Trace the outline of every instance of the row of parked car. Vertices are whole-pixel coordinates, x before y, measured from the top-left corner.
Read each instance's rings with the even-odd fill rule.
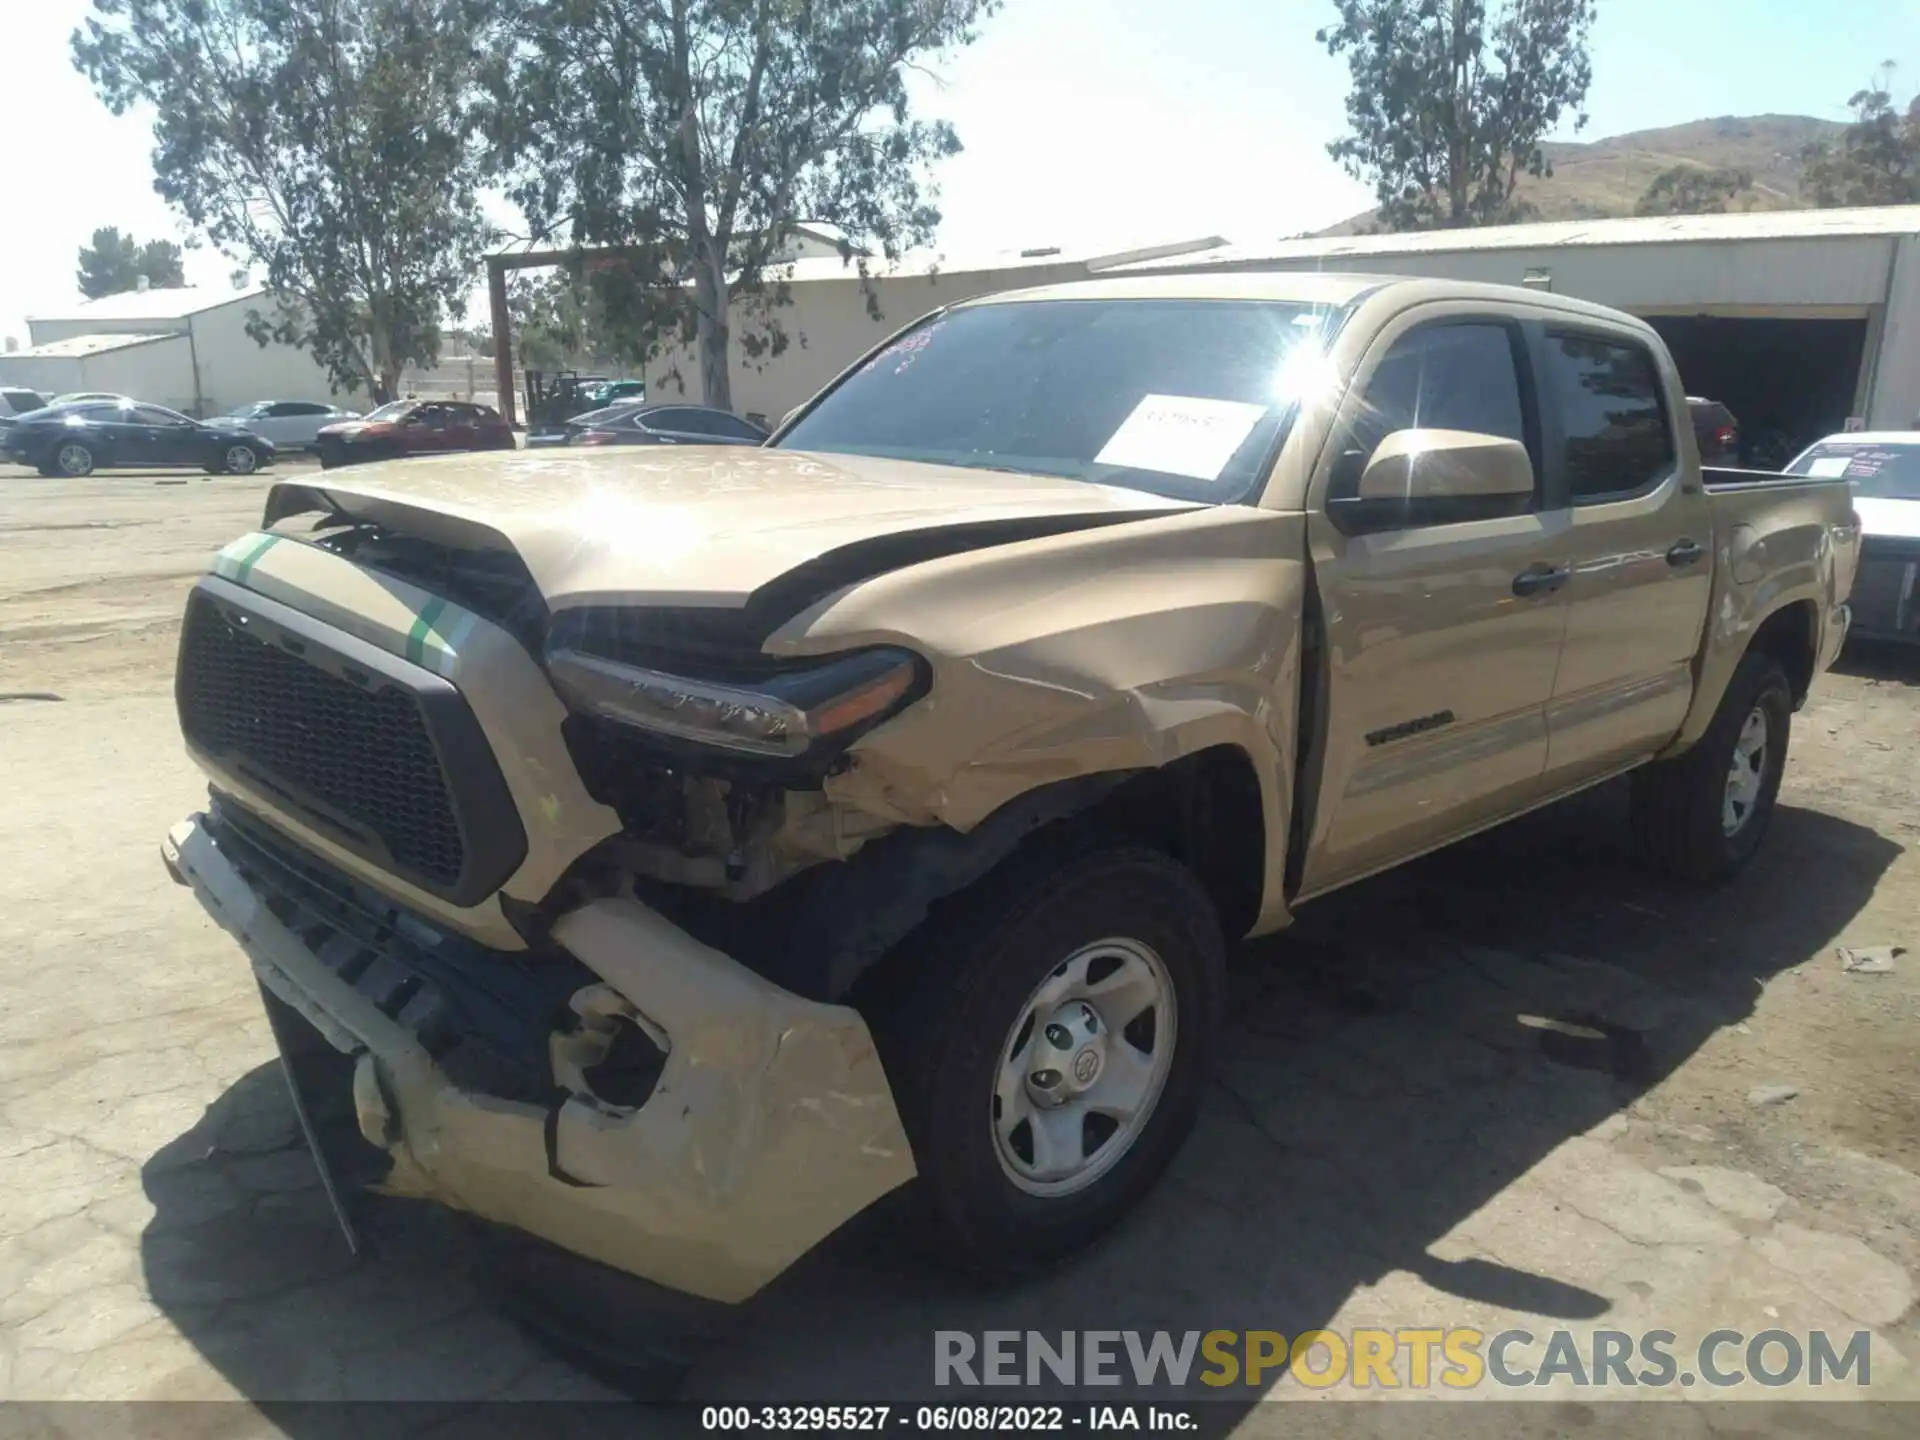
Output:
[[[316,454],[324,467],[419,455],[511,449],[519,443],[513,429],[493,407],[466,401],[410,398],[389,403],[363,415],[331,405],[302,401],[261,401],[208,421],[197,421],[177,411],[111,393],[77,393],[48,398],[26,389],[0,389],[0,459],[33,467],[50,476],[79,477],[113,467],[191,467],[212,473],[249,474],[269,464],[283,451],[304,450]],[[769,438],[767,429],[718,408],[648,401],[641,397],[620,399],[572,418],[557,431],[529,436],[528,445],[757,445]]]

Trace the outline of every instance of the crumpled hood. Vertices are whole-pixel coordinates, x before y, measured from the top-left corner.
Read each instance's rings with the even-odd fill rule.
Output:
[[[265,524],[319,508],[465,548],[510,549],[520,554],[551,609],[610,603],[739,606],[770,582],[830,555],[846,556],[847,580],[965,549],[1202,507],[1145,493],[1064,479],[851,456],[739,447],[630,447],[613,451],[525,450],[398,461],[354,469],[350,475],[275,485],[267,500]]]

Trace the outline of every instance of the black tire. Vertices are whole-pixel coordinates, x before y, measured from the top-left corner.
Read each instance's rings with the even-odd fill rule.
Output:
[[[1052,1265],[1090,1244],[1119,1220],[1157,1180],[1191,1130],[1208,1077],[1223,1010],[1225,947],[1216,912],[1192,873],[1161,852],[1120,837],[1084,837],[1033,841],[970,890],[936,907],[921,931],[888,961],[857,1002],[870,1021],[917,1163],[910,1199],[922,1237],[939,1260],[982,1278],[1005,1279]],[[996,1135],[993,1078],[1021,1014],[1041,982],[1084,946],[1120,937],[1152,948],[1172,989],[1173,1047],[1164,1085],[1127,1147],[1085,1188],[1064,1196],[1027,1193],[1007,1174]]]
[[[250,445],[236,445],[227,445],[213,463],[203,468],[211,475],[237,474],[248,475],[257,473],[264,463],[264,457],[258,449]],[[252,463],[243,470],[236,470],[227,462],[227,453],[244,449],[252,458]]]
[[[95,472],[98,464],[98,457],[89,445],[76,442],[67,442],[57,445],[47,468],[53,475],[63,478],[85,478]],[[74,460],[76,456],[83,459]]]
[[[1633,775],[1630,814],[1635,843],[1643,856],[1657,868],[1674,877],[1695,884],[1716,884],[1731,878],[1753,858],[1770,824],[1787,754],[1793,705],[1791,685],[1783,668],[1772,656],[1750,652],[1741,660],[1704,735],[1684,754],[1642,768]],[[1729,782],[1742,732],[1755,714],[1765,717],[1766,749],[1758,767],[1758,790],[1730,831],[1727,809]]]

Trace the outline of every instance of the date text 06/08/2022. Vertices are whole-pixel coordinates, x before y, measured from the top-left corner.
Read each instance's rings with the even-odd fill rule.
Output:
[[[975,1404],[901,1406],[846,1405],[754,1406],[706,1406],[701,1410],[701,1429],[708,1432],[792,1431],[829,1433],[907,1431],[926,1433],[982,1433],[1129,1430],[1178,1433],[1194,1430],[1198,1423],[1190,1411],[1182,1406],[1078,1404],[995,1405]]]

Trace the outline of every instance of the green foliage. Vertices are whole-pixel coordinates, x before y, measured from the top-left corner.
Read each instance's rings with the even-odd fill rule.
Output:
[[[1743,194],[1752,192],[1753,174],[1745,169],[1707,167],[1683,163],[1662,171],[1649,185],[1636,205],[1635,215],[1646,216],[1723,213]]]
[[[249,330],[262,346],[275,340],[308,348],[342,388],[391,399],[403,366],[437,359],[442,315],[461,315],[475,268],[491,237],[475,201],[481,171],[474,103],[490,0],[93,0],[93,14],[72,38],[73,61],[116,115],[142,103],[153,107],[155,190],[225,253],[262,269],[275,306],[253,314]]]
[[[1524,218],[1528,208],[1513,193],[1521,176],[1552,174],[1540,143],[1572,111],[1576,131],[1587,123],[1583,104],[1592,75],[1587,46],[1597,0],[1456,0],[1334,0],[1340,19],[1315,36],[1332,55],[1346,55],[1352,80],[1346,108],[1350,131],[1328,147],[1350,174],[1373,183],[1381,224],[1392,231],[1494,224]]]
[[[515,275],[509,287],[509,311],[518,357],[525,368],[550,372],[586,365],[598,369],[628,357],[624,353],[633,346],[611,330],[603,286],[592,283],[598,277],[579,275],[564,269],[535,276]]]
[[[912,115],[902,75],[916,59],[968,43],[999,0],[526,0],[501,18],[490,130],[496,162],[536,239],[575,246],[624,246],[625,265],[592,277],[606,332],[629,360],[645,360],[671,344],[697,344],[704,400],[730,408],[729,358],[738,316],[740,352],[753,362],[781,352],[789,340],[778,319],[787,242],[796,222],[837,225],[861,250],[891,257],[931,239],[939,219],[928,166],[960,148],[951,126]]]
[[[94,230],[90,245],[79,248],[76,278],[80,292],[90,300],[137,289],[140,277],[145,276],[151,289],[184,288],[185,282],[181,248],[172,242],[157,239],[143,245],[114,226]]]
[[[1819,208],[1906,204],[1920,202],[1920,95],[1910,101],[1904,112],[1893,106],[1891,87],[1893,65],[1884,64],[1875,84],[1854,94],[1848,102],[1855,118],[1836,141],[1810,144],[1803,153],[1802,191]]]

